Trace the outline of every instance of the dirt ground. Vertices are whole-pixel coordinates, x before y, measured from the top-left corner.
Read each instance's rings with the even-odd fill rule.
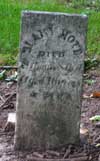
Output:
[[[96,70],[91,70],[85,74],[84,79],[83,97],[81,115],[81,124],[83,131],[87,130],[85,134],[81,135],[80,141],[80,145],[68,145],[61,147],[57,147],[57,148],[46,151],[35,151],[34,149],[30,152],[23,152],[15,151],[14,148],[14,132],[13,128],[6,128],[7,117],[9,112],[13,112],[15,111],[16,101],[16,83],[11,84],[3,81],[0,82],[0,133],[0,161],[34,161],[38,160],[39,161],[48,161],[48,159],[56,159],[51,161],[60,161],[59,158],[62,159],[66,159],[66,161],[100,161],[100,121],[98,122],[90,122],[89,118],[95,115],[100,115],[100,98],[88,97],[86,96],[90,96],[94,91],[99,91],[100,93],[100,71]],[[9,98],[12,94],[13,93],[14,94],[7,102],[6,104],[2,106],[3,102],[4,101]],[[95,80],[91,83],[85,81],[90,80]]]

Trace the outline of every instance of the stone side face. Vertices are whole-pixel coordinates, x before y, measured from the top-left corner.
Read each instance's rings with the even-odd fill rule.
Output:
[[[50,148],[59,146],[64,144],[73,143],[77,143],[79,140],[79,134],[80,116],[81,104],[82,82],[82,77],[84,65],[85,39],[86,35],[87,21],[87,17],[79,15],[71,15],[59,13],[56,13],[24,11],[22,14],[21,35],[19,63],[19,74],[17,94],[17,118],[15,134],[15,148],[24,150],[26,149],[30,149],[34,147],[45,148]]]

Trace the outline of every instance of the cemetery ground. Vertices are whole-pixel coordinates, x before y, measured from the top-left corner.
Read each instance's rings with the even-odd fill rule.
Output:
[[[91,121],[90,118],[96,115],[99,115],[100,113],[100,68],[96,69],[92,69],[84,73],[84,80],[83,97],[81,113],[81,130],[80,141],[80,145],[65,145],[61,147],[56,147],[53,149],[46,150],[42,149],[34,149],[33,148],[31,152],[19,152],[14,150],[14,124],[7,123],[7,121],[8,113],[13,112],[11,113],[15,112],[16,104],[16,85],[17,85],[16,81],[8,82],[4,81],[4,80],[0,82],[0,161],[46,161],[44,160],[49,161],[48,159],[52,159],[52,161],[61,161],[58,159],[62,159],[66,161],[100,161],[100,120],[97,118],[95,118],[95,121]],[[8,71],[8,75],[10,75],[16,71],[14,69]]]

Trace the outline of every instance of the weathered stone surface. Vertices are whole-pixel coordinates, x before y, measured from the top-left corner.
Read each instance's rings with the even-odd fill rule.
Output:
[[[22,14],[21,35],[20,55],[19,60],[19,77],[18,84],[17,107],[17,119],[15,135],[15,149],[30,149],[33,147],[47,148],[54,147],[69,143],[77,143],[79,139],[80,111],[81,107],[82,80],[84,64],[85,40],[86,35],[87,21],[87,17],[84,15],[72,15],[60,13],[56,13],[24,11]]]

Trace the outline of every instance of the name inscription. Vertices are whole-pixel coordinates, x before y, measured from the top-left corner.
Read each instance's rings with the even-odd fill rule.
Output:
[[[82,48],[80,43],[75,36],[71,31],[68,31],[64,29],[62,29],[62,30],[56,37],[57,40],[61,40],[66,41],[66,44],[67,42],[69,46],[70,45],[72,49],[74,55],[77,55],[82,53]],[[46,37],[48,38],[48,35],[50,32],[46,32],[49,30],[47,29],[43,30],[39,30],[31,34],[31,42],[27,40],[23,40],[23,44],[24,44],[22,47],[21,52],[24,53],[26,52],[29,53],[32,51],[32,47],[37,43],[39,42],[37,41],[43,41],[45,36]],[[61,51],[54,51],[51,53],[53,57],[56,57],[58,55],[59,57],[63,57],[65,52],[63,51],[59,52]],[[44,53],[45,51],[40,51],[38,55],[39,58],[39,55],[45,55],[45,53]],[[50,56],[50,52],[48,50],[46,53],[46,56],[50,57],[48,56]],[[52,31],[51,34],[52,32],[51,36],[53,35]]]

